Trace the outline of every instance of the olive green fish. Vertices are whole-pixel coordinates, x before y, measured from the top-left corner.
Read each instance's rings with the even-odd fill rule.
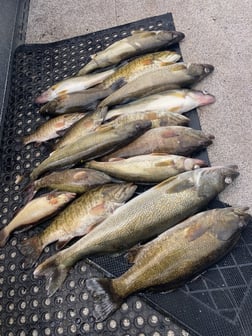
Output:
[[[161,69],[154,70],[140,76],[123,86],[104,99],[99,105],[100,107],[111,106],[124,103],[141,97],[150,95],[170,89],[177,89],[190,86],[198,82],[207,76],[214,70],[213,66],[208,64],[180,63],[175,63],[164,67]]]
[[[94,299],[94,306],[93,315],[97,322],[103,321],[114,311],[119,308],[124,299],[133,293],[158,286],[165,286],[166,290],[170,290],[178,287],[194,277],[226,255],[233,248],[240,238],[242,231],[251,219],[250,215],[246,212],[249,208],[226,208],[210,210],[200,213],[188,219],[168,230],[152,241],[134,250],[131,260],[134,264],[129,270],[119,277],[114,279],[86,279],[86,285],[91,294]]]
[[[47,280],[46,288],[50,296],[59,288],[66,277],[71,267],[79,260],[88,256],[97,254],[118,253],[130,248],[140,242],[151,238],[171,227],[200,210],[204,206],[219,193],[238,175],[237,166],[219,166],[221,167],[201,168],[180,174],[164,181],[132,199],[117,210],[97,227],[92,230],[87,236],[83,237],[76,243],[46,260],[35,269],[34,276],[46,276]]]
[[[78,194],[86,192],[90,189],[106,183],[112,182],[111,177],[99,171],[91,169],[85,168],[74,168],[72,169],[68,169],[52,172],[52,173],[32,182],[27,186],[25,190],[27,199],[30,201],[39,189],[46,188],[57,190],[73,192]]]
[[[105,79],[110,76],[115,72],[115,69],[111,69],[106,71],[88,75],[77,77],[73,77],[65,79],[55,84],[36,98],[35,103],[44,103],[52,100],[62,95],[85,90],[100,83]]]
[[[181,156],[165,154],[150,154],[146,155],[140,155],[125,159],[123,158],[114,158],[107,162],[96,161],[94,160],[86,163],[86,167],[92,168],[106,173],[116,178],[128,181],[133,181],[139,183],[158,183],[170,177],[178,174],[187,171],[199,168],[203,166],[208,166],[205,162],[199,159],[189,158]]]
[[[139,120],[141,121],[128,122],[130,123],[115,126],[108,124],[100,126],[93,132],[84,136],[74,143],[67,145],[52,152],[50,156],[37,166],[30,175],[31,179],[36,180],[38,176],[47,171],[71,166],[81,161],[87,161],[101,156],[106,153],[109,153],[126,143],[128,143],[151,127],[151,121]]]
[[[109,87],[119,79],[123,78],[126,84],[127,83],[138,77],[138,76],[153,70],[170,64],[178,61],[181,57],[181,55],[173,51],[163,51],[144,55],[135,59],[124,65],[118,68],[115,72],[102,82],[102,87]]]
[[[155,31],[149,31],[139,30],[137,31],[132,31],[130,36],[115,42],[105,49],[91,56],[91,61],[84,66],[84,67],[76,74],[80,76],[97,69],[102,68],[116,64],[130,57],[140,55],[145,53],[154,51],[162,47],[171,45],[180,41],[184,38],[184,34],[180,32],[174,31],[167,31],[163,30]]]
[[[54,148],[54,149],[58,149],[63,147],[66,145],[76,142],[81,137],[93,131],[99,126],[102,124],[104,117],[104,112],[102,109],[98,109],[92,113],[89,113],[83,118],[77,122],[71,127],[70,127],[64,135],[56,144]]]
[[[27,228],[37,224],[38,222],[47,218],[55,213],[62,207],[74,198],[76,194],[69,192],[55,192],[43,195],[33,200],[24,206],[15,216],[0,232],[0,247],[4,247],[10,235],[14,230],[22,228]]]
[[[64,114],[60,116],[50,119],[37,128],[35,132],[22,138],[22,140],[25,145],[30,143],[33,142],[39,143],[47,141],[58,137],[64,134],[65,131],[71,126],[79,120],[84,117],[84,113],[74,113],[70,114]]]
[[[204,134],[202,131],[193,129],[188,127],[178,126],[166,126],[164,127],[158,127],[147,131],[136,139],[127,145],[108,155],[102,158],[103,161],[108,161],[110,158],[123,157],[125,158],[134,156],[155,153],[164,153],[169,154],[182,155],[187,156],[206,147],[212,143],[214,136],[209,134]]]
[[[53,242],[57,241],[58,248],[62,248],[71,240],[75,237],[80,237],[87,234],[110,215],[133,195],[137,187],[130,183],[126,184],[109,184],[100,186],[85,193],[77,199],[58,215],[46,229],[39,234],[23,241],[20,245],[19,248],[22,254],[26,257],[25,264],[26,267],[32,267],[46,246]]]
[[[136,100],[130,103],[123,105],[117,107],[109,110],[105,116],[105,120],[127,113],[133,113],[145,111],[166,111],[170,112],[183,113],[191,110],[198,107],[213,103],[215,102],[215,98],[213,95],[207,94],[201,91],[192,90],[186,89],[181,89],[179,90],[168,90]]]

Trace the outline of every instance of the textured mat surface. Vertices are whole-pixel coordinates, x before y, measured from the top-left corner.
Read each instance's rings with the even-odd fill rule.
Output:
[[[16,244],[26,236],[31,236],[43,229],[48,223],[24,233],[12,236],[5,248],[0,250],[0,325],[3,335],[109,335],[166,335],[173,330],[177,336],[186,333],[173,325],[166,316],[174,319],[192,332],[202,335],[251,335],[252,324],[248,314],[252,307],[251,284],[252,274],[251,270],[252,256],[252,230],[251,225],[246,229],[241,240],[233,252],[195,281],[172,293],[148,294],[131,297],[106,322],[95,324],[92,317],[93,305],[84,285],[84,279],[101,273],[83,261],[79,262],[72,271],[61,289],[50,299],[46,297],[43,279],[35,280],[32,274],[33,270],[24,270],[21,257]],[[34,102],[34,97],[57,81],[76,73],[88,60],[89,56],[117,40],[129,34],[131,30],[143,28],[148,29],[174,29],[172,16],[168,14],[157,17],[150,18],[129,24],[51,44],[39,45],[27,45],[19,47],[15,53],[12,71],[12,80],[8,108],[5,119],[0,155],[2,192],[0,198],[0,229],[8,223],[16,209],[20,208],[23,200],[20,188],[15,182],[16,177],[32,170],[34,166],[43,160],[49,153],[48,147],[44,145],[37,147],[30,145],[22,148],[17,139],[28,133],[43,122],[43,118],[38,111],[39,107]],[[119,275],[129,268],[123,257],[96,257],[90,261],[105,274]],[[192,127],[199,128],[197,113],[194,111],[189,113]],[[49,246],[43,254],[40,261],[45,259],[54,252],[54,246]],[[200,157],[207,158],[207,153],[203,152]],[[145,303],[146,299],[155,309]]]

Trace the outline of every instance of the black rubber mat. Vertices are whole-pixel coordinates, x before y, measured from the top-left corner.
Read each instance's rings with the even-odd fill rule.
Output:
[[[61,289],[51,298],[46,297],[44,279],[34,279],[32,270],[24,270],[21,257],[16,245],[26,236],[31,236],[41,231],[49,222],[29,231],[12,236],[4,249],[0,249],[0,335],[34,335],[154,335],[186,335],[186,332],[171,323],[170,318],[180,324],[191,333],[207,336],[220,335],[252,335],[252,322],[250,318],[252,306],[252,226],[248,226],[238,244],[230,254],[196,280],[171,293],[145,294],[130,297],[106,322],[95,324],[92,316],[93,305],[84,285],[84,278],[99,275],[101,271],[107,275],[119,275],[129,267],[122,256],[116,257],[98,257],[90,259],[91,266],[84,261],[80,261],[71,272]],[[175,29],[171,14],[166,14],[117,27],[50,44],[20,46],[16,49],[12,69],[11,86],[7,111],[5,115],[0,156],[2,190],[0,196],[0,229],[10,221],[14,213],[24,203],[20,186],[15,184],[16,177],[30,171],[49,154],[47,145],[36,147],[31,144],[24,147],[20,145],[18,139],[42,123],[44,119],[39,113],[39,106],[34,103],[34,97],[57,81],[74,74],[88,61],[90,55],[102,49],[113,42],[128,35],[132,29]],[[196,110],[187,114],[191,116],[191,127],[200,128]],[[55,251],[53,245],[46,248],[39,261],[44,260]],[[216,200],[211,206],[225,206]],[[199,157],[208,158],[205,150]]]

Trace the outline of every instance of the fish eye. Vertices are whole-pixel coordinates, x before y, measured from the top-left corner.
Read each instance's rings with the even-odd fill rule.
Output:
[[[226,177],[225,180],[224,180],[226,184],[231,184],[233,180],[232,179],[231,177]]]

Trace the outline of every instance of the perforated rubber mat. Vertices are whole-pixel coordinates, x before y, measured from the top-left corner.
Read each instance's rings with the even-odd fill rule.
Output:
[[[49,221],[24,233],[13,234],[5,247],[0,250],[0,334],[5,336],[46,335],[136,335],[140,336],[187,335],[185,331],[171,322],[172,320],[180,324],[190,332],[205,336],[222,335],[252,335],[252,319],[250,318],[252,306],[252,225],[248,226],[235,249],[225,258],[194,281],[171,293],[142,294],[128,298],[118,311],[104,322],[95,324],[92,315],[93,303],[87,292],[84,283],[85,278],[97,276],[101,276],[101,272],[107,275],[120,275],[129,267],[123,257],[98,257],[90,259],[89,262],[81,261],[73,268],[61,289],[51,299],[46,296],[44,280],[33,278],[33,269],[25,270],[22,263],[22,257],[17,247],[18,242],[41,231]],[[39,113],[39,106],[34,103],[34,97],[57,81],[74,74],[88,61],[90,55],[102,49],[117,40],[126,36],[134,29],[174,29],[172,17],[169,13],[161,16],[146,19],[118,27],[50,44],[21,46],[16,49],[12,69],[12,80],[8,107],[4,120],[4,125],[0,151],[1,182],[2,186],[0,197],[0,228],[7,224],[23,203],[23,197],[19,185],[14,184],[16,177],[29,172],[48,155],[50,149],[45,145],[36,148],[33,144],[22,147],[18,138],[28,133],[43,122],[43,117]],[[189,113],[192,127],[199,128],[197,113],[194,111]],[[55,251],[53,245],[46,248],[39,261],[44,260]],[[208,155],[204,151],[200,156],[206,159]],[[210,207],[223,205],[216,201]]]

